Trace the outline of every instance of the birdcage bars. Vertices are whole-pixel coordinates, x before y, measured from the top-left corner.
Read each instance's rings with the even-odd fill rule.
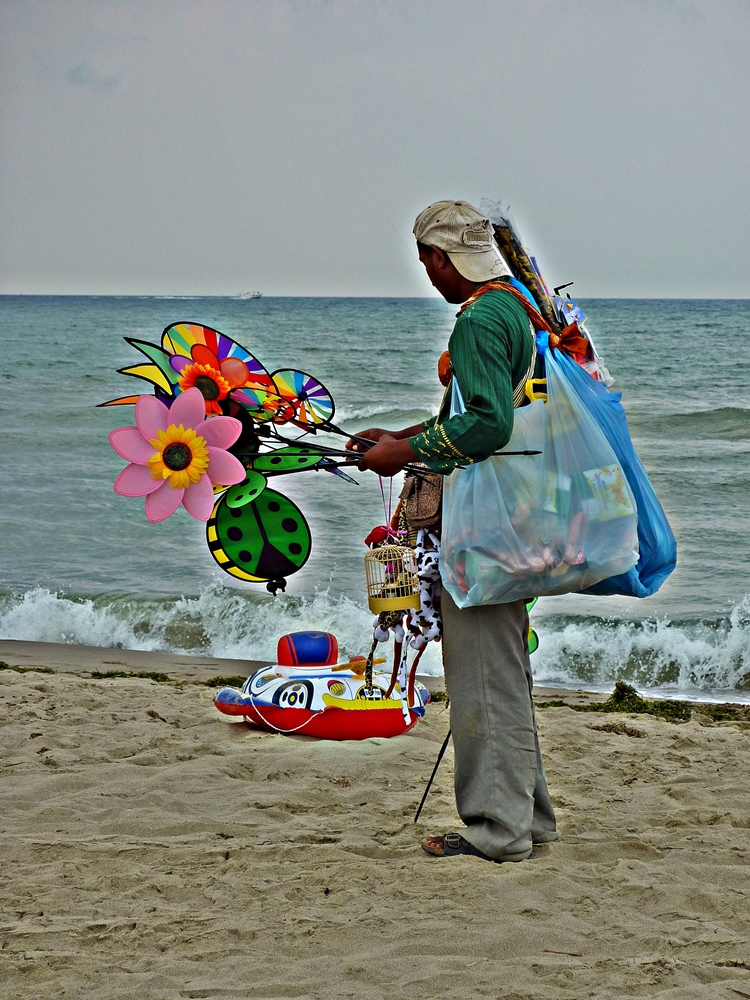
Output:
[[[419,582],[415,552],[407,546],[387,545],[369,551],[365,556],[365,568],[369,609],[375,613],[386,611],[416,609],[420,609]]]

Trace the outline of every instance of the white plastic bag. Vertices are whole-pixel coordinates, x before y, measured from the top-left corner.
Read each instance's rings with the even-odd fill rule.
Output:
[[[494,456],[465,469],[455,470],[446,480],[444,490],[440,568],[443,583],[459,608],[579,591],[630,569],[638,559],[637,518],[635,500],[611,445],[574,392],[550,350],[545,353],[548,399],[514,410],[514,432],[504,451],[541,450],[538,456]],[[455,380],[452,412],[461,412],[460,393]]]

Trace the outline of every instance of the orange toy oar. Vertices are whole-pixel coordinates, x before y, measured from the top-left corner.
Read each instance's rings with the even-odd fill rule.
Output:
[[[360,670],[354,668],[361,668],[361,675],[364,676],[364,670],[367,660],[365,656],[358,656],[346,663],[336,665],[330,669],[335,672],[346,670],[352,670],[358,677],[360,674]],[[381,664],[386,662],[386,658],[374,658],[372,664]]]

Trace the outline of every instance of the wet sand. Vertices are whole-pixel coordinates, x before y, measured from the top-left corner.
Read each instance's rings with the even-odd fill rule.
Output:
[[[56,673],[1,671],[0,734],[3,780],[0,789],[0,996],[11,998],[87,997],[93,1000],[264,997],[315,998],[506,998],[538,1000],[593,997],[704,998],[750,996],[750,836],[750,731],[745,724],[703,725],[700,716],[678,725],[651,717],[575,712],[570,707],[540,708],[537,719],[563,842],[536,849],[531,861],[495,866],[474,858],[430,859],[419,850],[420,837],[458,828],[452,797],[452,755],[449,749],[417,827],[412,817],[448,726],[448,714],[438,702],[410,734],[395,739],[343,744],[267,734],[221,717],[211,705],[212,689],[199,682],[227,672],[227,662],[105,650],[4,642],[0,658],[13,665],[56,667]],[[175,679],[166,684],[138,677],[91,678],[92,670],[160,671],[167,668]],[[557,694],[565,700],[585,702],[587,695]],[[234,661],[237,674],[250,661]]]

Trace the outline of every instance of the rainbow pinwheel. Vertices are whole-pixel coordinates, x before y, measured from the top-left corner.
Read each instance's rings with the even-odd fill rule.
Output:
[[[276,391],[280,397],[283,416],[300,426],[309,427],[330,422],[334,412],[334,403],[326,388],[316,379],[307,373],[295,370],[276,370],[271,375]]]
[[[305,565],[311,550],[310,530],[299,508],[283,495],[267,487],[268,478],[309,470],[329,472],[354,483],[339,466],[353,464],[348,453],[321,444],[284,439],[275,427],[293,424],[307,435],[322,430],[344,433],[332,423],[335,407],[329,391],[312,375],[292,368],[269,371],[239,343],[210,327],[188,321],[167,326],[158,344],[125,337],[148,361],[120,369],[121,373],[147,381],[153,388],[153,395],[131,395],[109,400],[100,406],[136,404],[136,426],[119,428],[108,437],[115,451],[130,463],[117,478],[114,491],[125,496],[146,496],[146,515],[152,523],[166,519],[182,504],[194,517],[206,521],[209,552],[224,571],[237,578],[253,582],[267,582],[269,590],[284,589],[285,578]]]
[[[293,423],[310,432],[332,420],[335,408],[329,392],[317,379],[307,373],[291,369],[280,369],[270,374],[259,360],[237,342],[214,329],[200,324],[184,322],[170,325],[162,333],[161,346],[127,337],[126,341],[147,357],[150,362],[119,369],[120,373],[146,380],[154,386],[157,397],[168,405],[185,389],[196,386],[204,396],[207,415],[225,413],[236,416],[235,404],[248,412],[256,422]],[[124,396],[100,405],[120,405],[135,402],[136,396]],[[221,404],[228,399],[228,407]]]

